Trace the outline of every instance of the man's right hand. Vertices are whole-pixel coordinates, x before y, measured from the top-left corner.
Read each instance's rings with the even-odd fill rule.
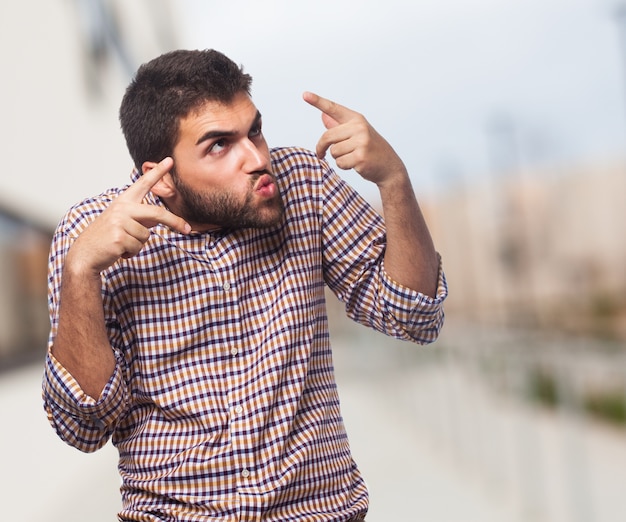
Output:
[[[66,262],[74,268],[84,273],[98,274],[116,262],[119,258],[129,258],[138,254],[150,236],[150,228],[158,224],[164,224],[184,234],[191,232],[191,226],[182,218],[159,206],[144,203],[144,198],[152,188],[173,166],[173,159],[167,156],[151,170],[145,173],[122,194],[117,197],[106,210],[87,227],[70,248]]]
[[[51,350],[57,360],[74,377],[85,393],[94,399],[98,398],[114,371],[116,364],[105,323],[101,291],[100,273],[121,258],[128,258],[138,254],[150,236],[149,228],[162,223],[182,233],[189,233],[192,229],[184,220],[162,207],[143,203],[145,196],[173,166],[173,159],[166,158],[149,171],[120,195],[83,231],[70,248],[63,269],[58,326],[55,340]]]

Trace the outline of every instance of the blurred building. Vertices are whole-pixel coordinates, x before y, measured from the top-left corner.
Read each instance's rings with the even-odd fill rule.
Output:
[[[0,7],[0,59],[3,77],[0,100],[0,112],[3,121],[2,140],[3,174],[0,181],[0,366],[29,352],[43,352],[48,328],[45,268],[51,232],[67,208],[84,197],[128,181],[131,165],[119,128],[117,112],[126,85],[139,64],[177,46],[177,36],[180,32],[172,2],[167,0],[35,0],[28,2],[1,2]]]
[[[626,165],[619,162],[521,172],[514,176],[502,175],[471,186],[459,183],[436,202],[432,222],[437,242],[444,255],[447,274],[453,291],[448,305],[449,312],[486,324],[528,326],[610,338],[626,339],[626,214],[623,198],[626,193]]]
[[[44,348],[48,325],[45,310],[45,260],[51,231],[69,206],[86,196],[128,182],[131,165],[119,127],[117,112],[126,85],[139,64],[178,45],[177,35],[181,33],[173,0],[36,0],[29,2],[5,2],[0,5],[0,56],[4,78],[0,106],[3,122],[2,147],[3,171],[0,183],[0,363],[30,350],[38,352]],[[443,255],[452,294],[447,305],[448,313],[486,324],[551,327],[573,332],[626,339],[626,236],[623,232],[626,210],[621,200],[626,191],[626,164],[596,164],[538,172],[528,172],[457,185],[435,201],[424,202],[438,247]]]
[[[48,323],[46,303],[46,259],[52,233],[50,229],[5,209],[0,209],[0,286],[2,290],[0,294],[0,366],[24,361],[43,350],[48,329]]]

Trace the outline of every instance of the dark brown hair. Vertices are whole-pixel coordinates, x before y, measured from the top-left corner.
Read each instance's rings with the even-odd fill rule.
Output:
[[[244,92],[250,94],[252,78],[231,60],[220,52],[213,50],[178,50],[164,54],[141,66],[127,89],[120,106],[119,117],[129,152],[136,166],[140,170],[145,161],[159,162],[167,156],[171,156],[178,137],[179,121],[208,101],[230,102],[237,93]]]

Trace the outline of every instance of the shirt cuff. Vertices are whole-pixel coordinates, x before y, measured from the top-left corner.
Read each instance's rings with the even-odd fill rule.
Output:
[[[388,275],[384,268],[384,261],[382,268],[382,279],[381,292],[387,309],[400,323],[409,324],[441,323],[443,318],[443,302],[448,294],[448,289],[441,258],[438,253],[439,264],[438,271],[438,280],[436,296],[432,297],[399,284]]]
[[[51,402],[66,413],[78,420],[90,422],[102,427],[114,425],[124,409],[126,404],[125,389],[123,385],[122,372],[119,364],[116,365],[114,372],[105,386],[97,400],[86,394],[71,374],[56,359],[52,353],[48,351],[46,362],[46,369],[44,379],[44,393],[47,401]]]

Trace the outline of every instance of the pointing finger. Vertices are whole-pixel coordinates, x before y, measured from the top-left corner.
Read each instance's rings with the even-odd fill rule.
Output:
[[[303,100],[319,110],[325,115],[331,117],[335,122],[340,124],[345,122],[356,114],[351,110],[337,103],[310,92],[305,92],[303,95]],[[327,128],[333,127],[332,123],[325,119],[324,122]]]
[[[145,227],[150,228],[158,224],[162,224],[184,234],[189,234],[191,231],[191,226],[181,217],[164,208],[154,205],[139,205],[139,211],[134,215],[134,219]]]
[[[167,157],[146,172],[122,194],[116,199],[115,204],[130,204],[133,209],[130,213],[134,220],[141,224],[146,228],[150,228],[160,223],[180,232],[186,234],[190,233],[191,227],[183,218],[159,206],[144,204],[144,198],[148,193],[163,177],[173,166],[173,158]]]
[[[124,194],[120,196],[137,202],[141,202],[154,185],[168,172],[169,172],[173,165],[173,159],[169,157],[166,157],[153,168],[145,173],[132,185],[128,188]]]

